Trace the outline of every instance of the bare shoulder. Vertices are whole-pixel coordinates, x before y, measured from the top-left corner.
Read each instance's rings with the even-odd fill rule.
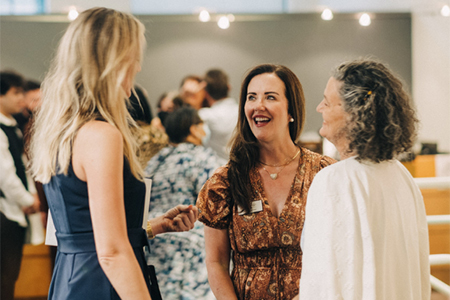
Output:
[[[75,139],[73,147],[73,161],[75,172],[80,178],[83,178],[83,170],[91,166],[97,166],[105,163],[105,164],[120,160],[123,154],[123,139],[119,130],[109,123],[101,121],[90,121],[82,126],[79,130]]]
[[[112,144],[117,146],[122,144],[122,136],[120,132],[117,128],[110,124],[106,122],[102,121],[98,121],[94,120],[96,121],[91,121],[82,126],[77,134],[76,140],[77,143],[77,139],[80,144],[88,145],[98,147],[106,146],[107,147]]]

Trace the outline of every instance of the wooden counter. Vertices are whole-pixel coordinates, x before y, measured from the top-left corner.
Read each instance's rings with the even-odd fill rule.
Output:
[[[15,299],[27,298],[44,297],[47,296],[52,274],[52,264],[49,246],[43,245],[24,245],[23,257],[19,277],[15,287]]]

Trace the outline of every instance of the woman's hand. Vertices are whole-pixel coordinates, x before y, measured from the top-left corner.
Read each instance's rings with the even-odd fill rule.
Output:
[[[196,221],[198,217],[198,208],[192,205],[179,205],[169,210],[163,215],[150,220],[153,233],[156,237],[157,234],[168,232],[178,232],[187,231],[193,228]]]
[[[40,201],[38,195],[36,194],[32,194],[34,199],[34,200],[33,204],[27,207],[22,208],[22,211],[27,215],[33,214],[39,212],[40,205]]]

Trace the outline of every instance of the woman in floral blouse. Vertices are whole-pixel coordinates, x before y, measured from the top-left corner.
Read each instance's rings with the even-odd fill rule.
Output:
[[[165,121],[166,132],[169,138],[170,145],[164,148],[148,162],[145,172],[152,180],[151,200],[149,218],[153,218],[162,214],[174,205],[182,204],[195,205],[198,194],[204,183],[218,167],[227,162],[218,157],[212,149],[203,147],[202,142],[207,135],[204,129],[204,125],[196,110],[190,107],[183,107],[169,114]],[[191,231],[180,234],[160,235],[150,240],[151,252],[146,262],[155,266],[159,286],[163,300],[203,300],[214,299],[208,283],[205,260],[203,224],[196,222],[195,226]]]
[[[301,265],[302,252],[299,245],[303,226],[307,191],[316,173],[335,161],[300,147],[296,143],[303,127],[305,116],[305,102],[301,85],[295,74],[284,66],[266,64],[255,67],[249,72],[243,82],[241,90],[239,118],[231,150],[229,163],[216,171],[206,183],[200,193],[197,203],[199,210],[199,220],[205,224],[206,261],[210,285],[217,299],[291,299],[298,293]],[[230,276],[229,266],[230,256],[234,266]]]

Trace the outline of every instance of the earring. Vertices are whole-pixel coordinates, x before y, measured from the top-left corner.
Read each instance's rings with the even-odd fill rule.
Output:
[[[291,117],[289,121],[290,122],[294,122],[294,118]]]

